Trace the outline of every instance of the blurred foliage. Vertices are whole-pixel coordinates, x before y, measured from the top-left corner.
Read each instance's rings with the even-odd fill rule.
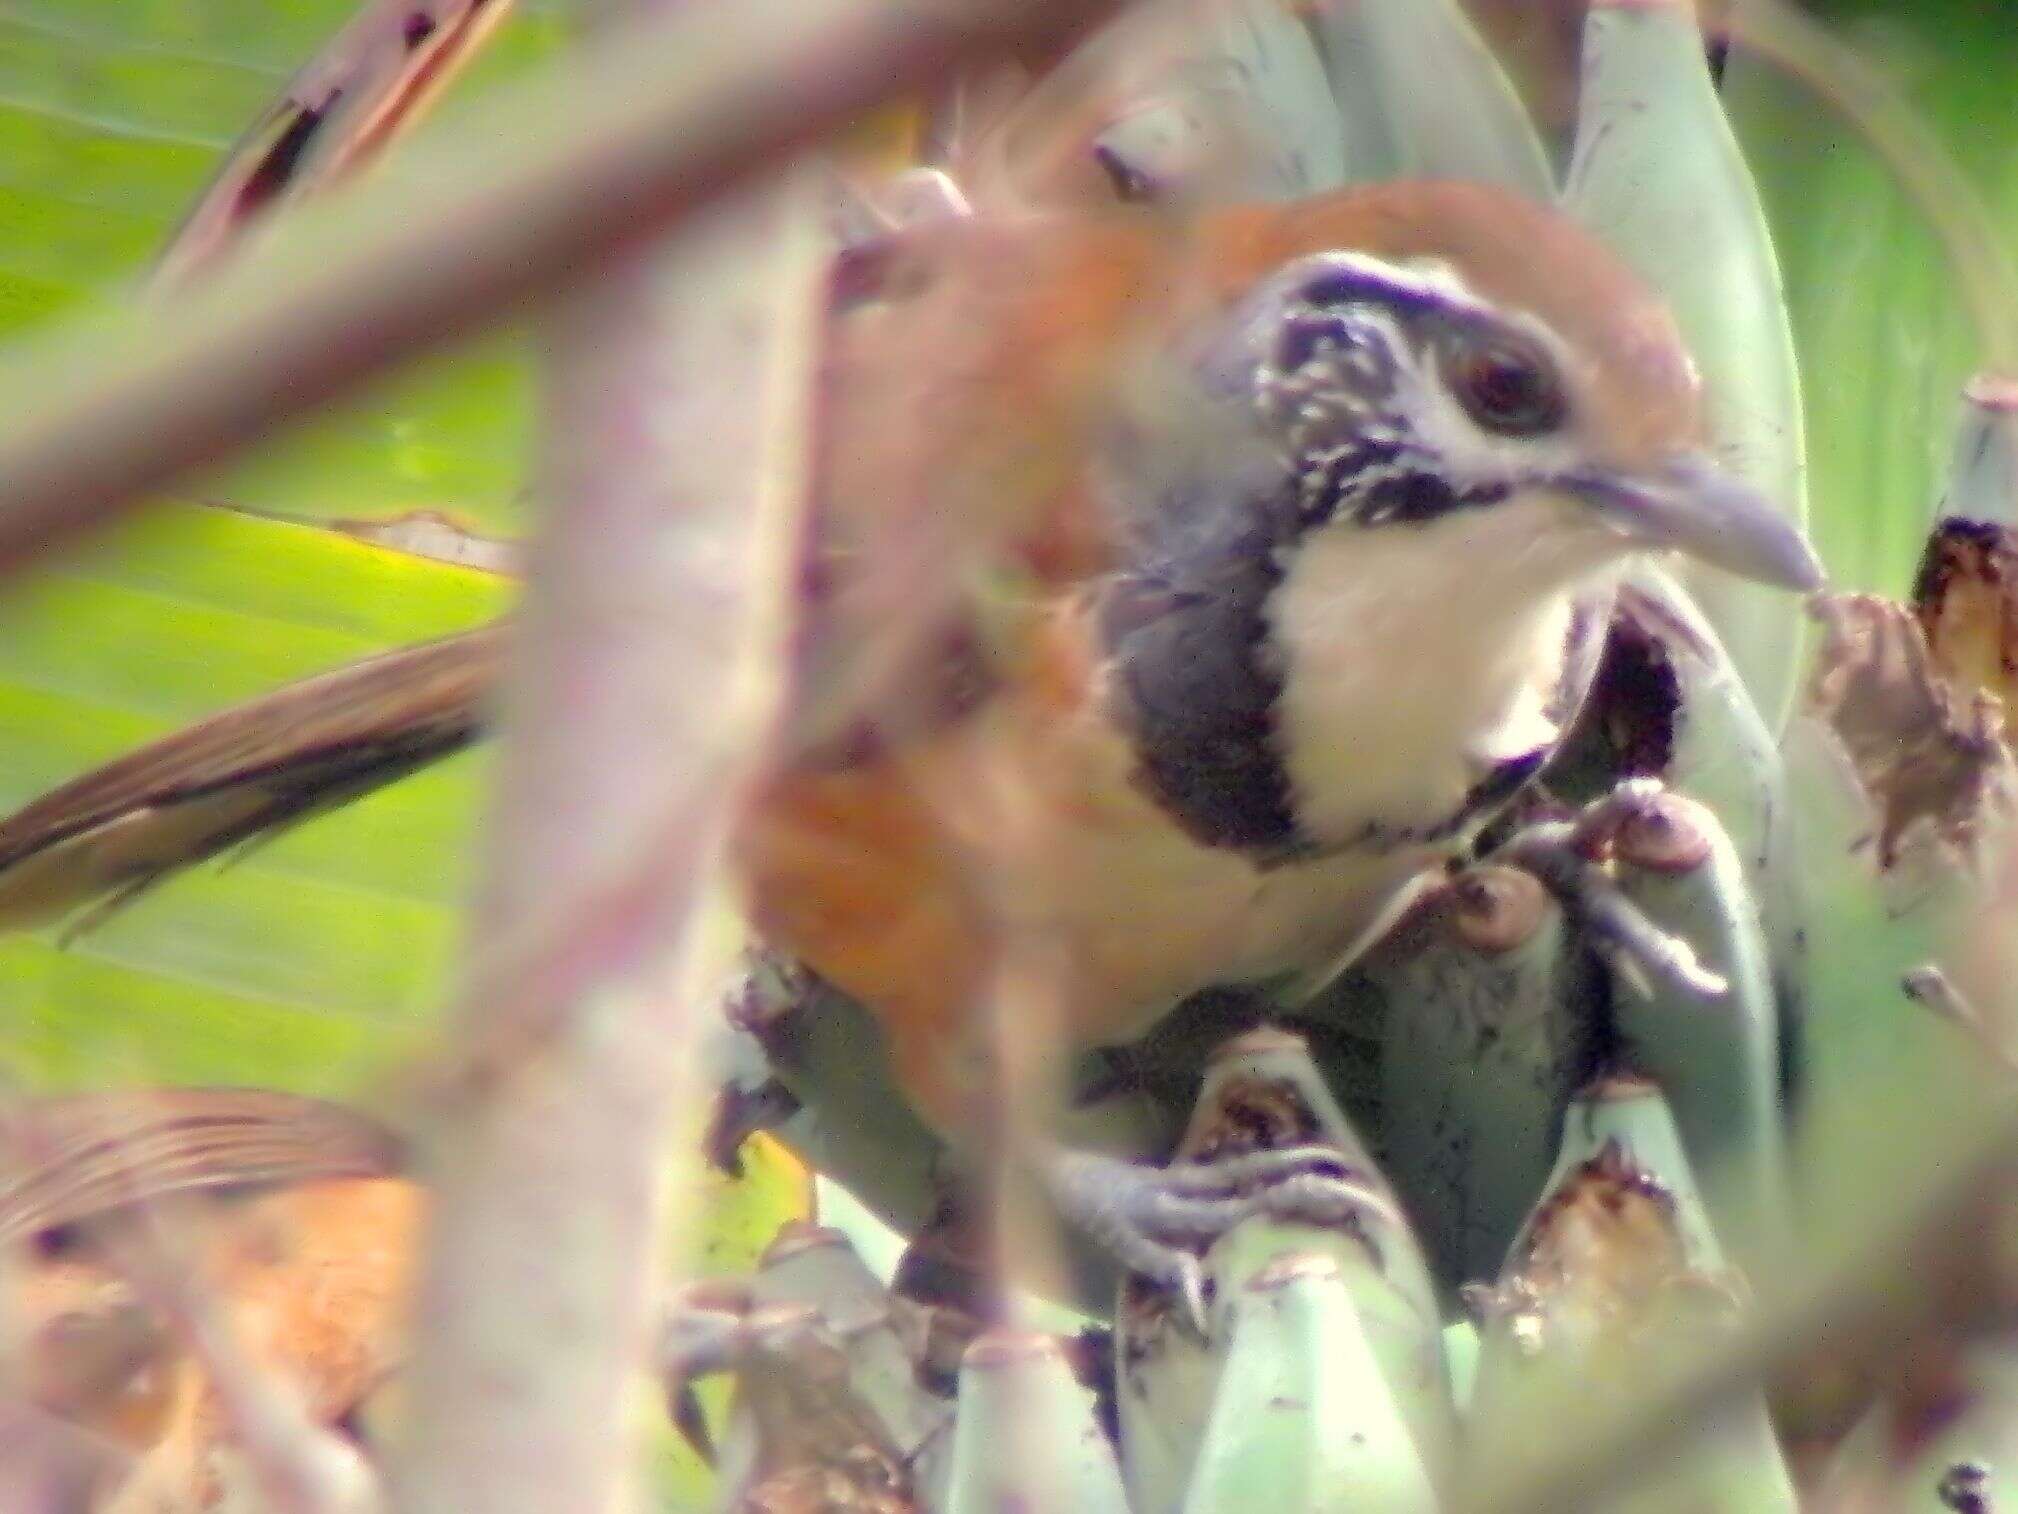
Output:
[[[1958,390],[1978,361],[1978,348],[1950,269],[1923,218],[1873,151],[1810,90],[1740,52],[1729,68],[1725,95],[1767,201],[1802,359],[1816,540],[1839,586],[1903,594],[1918,556],[1959,413]],[[2011,5],[1970,0],[1916,0],[1911,4],[1834,0],[1819,10],[1901,89],[1972,181],[2018,254],[2018,129],[2010,110],[2010,81],[2018,75],[2018,34]]]
[[[16,937],[0,942],[0,999],[14,1029],[0,1048],[0,1069],[32,1084],[77,1085],[111,1078],[263,1082],[340,1097],[423,1026],[440,1000],[455,950],[480,757],[455,761],[170,889],[72,941]],[[382,649],[482,622],[509,603],[510,583],[282,522],[181,505],[148,514],[0,595],[0,803],[10,807],[79,771],[251,693]],[[355,8],[343,0],[0,0],[0,335],[120,290],[141,275],[234,138]],[[530,388],[518,338],[501,337],[464,356],[439,358],[188,491],[203,499],[304,518],[382,517],[433,508],[484,532],[518,529]],[[444,107],[542,56],[560,35],[555,14],[521,3]]]
[[[383,519],[426,508],[484,534],[517,534],[532,395],[522,337],[507,335],[429,362],[185,492],[257,514],[173,502],[142,515],[0,593],[0,808],[11,808],[77,773],[253,693],[375,652],[482,623],[509,606],[515,585],[494,575],[410,556],[288,520]],[[483,759],[481,752],[449,762],[189,878],[67,942],[58,934],[0,939],[0,1077],[21,1085],[62,1089],[123,1081],[252,1082],[340,1098],[370,1095],[375,1079],[428,1032],[455,964]],[[355,8],[347,0],[0,0],[0,338],[122,289],[141,276],[233,139]],[[786,1218],[808,1212],[809,1176],[778,1144],[760,1138],[746,1148],[743,1180],[703,1176],[706,1223],[685,1269],[707,1276],[746,1272]],[[555,8],[523,0],[444,107],[543,56],[560,36]],[[696,1505],[710,1475],[640,1385],[655,1487],[668,1507]]]

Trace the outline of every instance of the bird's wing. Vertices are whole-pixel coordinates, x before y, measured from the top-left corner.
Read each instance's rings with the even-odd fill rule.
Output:
[[[339,1178],[381,1177],[402,1169],[403,1145],[393,1133],[357,1112],[333,1104],[274,1091],[244,1088],[164,1088],[63,1096],[33,1101],[11,1110],[0,1124],[0,1245],[93,1222],[140,1204],[190,1192]]]
[[[96,899],[125,900],[170,874],[287,824],[375,789],[466,746],[480,733],[502,654],[504,626],[495,624],[431,643],[384,654],[291,685],[207,719],[69,782],[0,821],[0,927],[20,928],[56,919]]]

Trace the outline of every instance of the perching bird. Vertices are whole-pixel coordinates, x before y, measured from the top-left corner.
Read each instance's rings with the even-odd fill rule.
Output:
[[[1665,311],[1616,258],[1558,213],[1482,187],[1409,182],[1179,220],[1147,213],[954,219],[904,230],[843,260],[824,355],[799,673],[802,723],[742,827],[735,854],[758,930],[877,1014],[904,1091],[942,1135],[972,1144],[988,1077],[985,1003],[1006,949],[1041,946],[1056,1006],[1044,1058],[1135,1038],[1195,989],[1336,970],[1543,769],[1584,693],[1601,639],[1609,587],[1635,554],[1674,548],[1758,580],[1808,590],[1821,570],[1796,528],[1704,456],[1694,367]],[[401,680],[494,654],[482,633],[348,676],[352,719],[324,726],[292,761],[285,724],[252,707],[227,717],[231,739],[173,741],[0,822],[0,914],[22,879],[41,905],[138,880],[250,833],[319,803],[323,771],[353,793],[388,755],[388,777],[475,729],[474,679],[420,716]],[[1153,1272],[1181,1269],[1150,1217],[1170,1210],[1147,1172],[1059,1159],[1057,1193]],[[928,594],[910,579],[921,539],[977,546]],[[920,604],[906,649],[878,661],[874,644],[907,600]]]

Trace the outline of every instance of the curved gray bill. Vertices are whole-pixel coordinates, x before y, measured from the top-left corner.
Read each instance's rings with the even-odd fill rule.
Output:
[[[1621,533],[1649,547],[1675,549],[1746,578],[1801,591],[1819,589],[1825,581],[1822,565],[1805,536],[1763,494],[1698,457],[1687,455],[1646,473],[1583,475],[1565,482]]]

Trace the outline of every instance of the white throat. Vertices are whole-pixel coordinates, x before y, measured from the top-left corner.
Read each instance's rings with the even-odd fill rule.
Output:
[[[1562,678],[1575,593],[1602,575],[1618,553],[1597,533],[1575,529],[1565,502],[1538,499],[1461,511],[1431,523],[1366,529],[1341,524],[1316,530],[1294,548],[1270,604],[1272,640],[1282,664],[1283,691],[1277,711],[1277,750],[1290,779],[1300,830],[1322,844],[1390,843],[1449,822],[1472,789],[1499,763],[1546,746],[1559,734],[1547,711]]]

